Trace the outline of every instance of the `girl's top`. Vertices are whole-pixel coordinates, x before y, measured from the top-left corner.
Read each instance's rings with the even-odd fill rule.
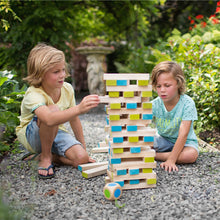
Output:
[[[167,139],[171,142],[175,144],[175,143],[177,139],[180,127],[181,121],[185,121],[183,120],[189,121],[187,120],[192,121],[189,133],[187,137],[186,144],[188,144],[194,146],[198,148],[198,141],[193,129],[193,121],[198,119],[197,114],[197,112],[194,101],[189,96],[184,94],[185,95],[181,95],[179,100],[175,107],[170,111],[167,111],[163,102],[161,98],[159,97],[158,97],[152,101],[153,105],[153,116],[156,123],[157,131],[159,135]]]
[[[21,109],[20,124],[16,129],[16,133],[19,141],[23,144],[25,148],[31,152],[33,152],[33,151],[26,138],[26,129],[28,124],[32,119],[34,116],[34,111],[39,107],[43,105],[47,105],[56,104],[59,108],[61,111],[67,109],[76,105],[75,102],[75,96],[73,88],[71,84],[64,82],[64,83],[61,89],[61,95],[59,101],[55,104],[52,99],[42,88],[42,87],[37,88],[32,86],[28,88],[25,94],[21,104]],[[67,131],[62,123],[58,128]]]

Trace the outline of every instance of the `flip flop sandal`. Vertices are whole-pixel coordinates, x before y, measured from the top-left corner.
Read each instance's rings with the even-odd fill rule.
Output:
[[[54,165],[53,167],[52,163],[48,168],[40,167],[39,166],[38,170],[46,170],[48,173],[49,169],[53,168],[51,169],[53,169],[53,174],[41,175],[43,174],[38,174],[38,177],[41,179],[49,179],[54,177],[55,175]]]
[[[25,153],[22,157],[21,160],[26,161],[31,161],[35,160],[35,159],[39,154],[40,153],[35,153],[27,152],[29,153]],[[26,159],[31,156],[32,156],[30,159]]]

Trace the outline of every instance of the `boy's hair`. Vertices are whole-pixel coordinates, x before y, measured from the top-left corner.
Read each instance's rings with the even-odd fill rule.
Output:
[[[178,92],[180,95],[184,93],[185,91],[185,81],[184,74],[179,64],[176,63],[171,61],[164,61],[158,64],[153,68],[151,77],[152,85],[153,89],[156,90],[157,80],[160,74],[165,73],[171,73],[174,78],[177,82],[178,86]]]
[[[26,81],[30,84],[30,85],[36,87],[40,87],[41,85],[42,79],[45,73],[55,65],[63,61],[65,62],[65,56],[63,52],[63,51],[57,49],[44,43],[38,43],[31,51],[28,57],[27,64],[27,65],[28,76],[22,79]],[[67,70],[67,64],[65,64],[65,67],[66,77],[70,76]]]

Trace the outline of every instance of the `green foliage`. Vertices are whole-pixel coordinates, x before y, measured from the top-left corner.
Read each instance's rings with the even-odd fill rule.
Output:
[[[15,131],[15,127],[19,124],[19,121],[18,116],[19,116],[21,100],[22,100],[24,92],[26,89],[26,85],[25,87],[24,85],[22,89],[19,89],[19,85],[17,81],[13,79],[15,75],[10,71],[0,71],[0,120],[1,136],[0,149],[0,153],[2,153],[6,151],[11,150],[11,148],[15,142],[14,141],[16,137]]]

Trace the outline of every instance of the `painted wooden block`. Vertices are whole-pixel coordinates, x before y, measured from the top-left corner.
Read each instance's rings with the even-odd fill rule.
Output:
[[[141,170],[143,171],[141,172],[146,173],[152,173],[153,172],[152,168],[145,168]]]
[[[116,86],[117,84],[117,80],[106,80],[106,86]]]
[[[130,120],[139,120],[140,119],[140,115],[138,114],[130,114],[129,117]]]
[[[145,120],[152,120],[153,119],[153,115],[151,114],[142,114],[142,119]]]
[[[111,131],[114,132],[121,132],[122,130],[122,126],[111,126]]]
[[[118,97],[119,97],[119,92],[117,91],[109,91],[108,93],[109,97],[113,98]]]
[[[126,103],[126,108],[129,109],[136,109],[137,107],[137,103]]]
[[[122,148],[114,148],[113,151],[114,154],[120,154],[124,152],[124,149]]]
[[[127,169],[123,169],[121,170],[117,170],[116,172],[118,176],[125,175],[127,174]]]
[[[154,137],[152,136],[145,136],[144,138],[144,142],[153,142],[154,141]]]
[[[141,96],[144,97],[152,97],[152,91],[142,91],[142,92]]]
[[[134,96],[134,92],[132,91],[124,91],[123,93],[123,97],[128,98],[133,98]]]
[[[116,121],[120,120],[120,115],[109,115],[109,120],[112,121]]]
[[[138,86],[148,86],[149,81],[147,80],[138,80]]]
[[[135,184],[139,184],[140,182],[140,180],[131,180],[128,182],[132,185]]]
[[[141,147],[131,147],[130,150],[131,153],[140,153],[141,151]]]
[[[147,179],[147,184],[152,185],[152,184],[156,184],[157,180],[155,179]]]
[[[129,169],[129,174],[132,175],[138,175],[139,173],[139,169]]]
[[[128,133],[130,131],[137,131],[137,125],[128,125],[127,128]]]
[[[109,125],[109,120],[107,116],[106,117],[106,124]],[[120,119],[120,116],[119,117]]]
[[[128,137],[128,141],[132,143],[137,142],[139,141],[139,137]]]
[[[127,80],[117,80],[117,86],[127,86]]]
[[[117,74],[110,74],[106,73],[108,74],[103,74],[103,80],[130,80],[149,80],[149,78],[150,78],[148,73],[131,73],[127,74],[123,73]]]
[[[123,143],[123,137],[113,137],[113,143]]]
[[[152,103],[142,103],[142,108],[145,109],[152,109]]]
[[[144,160],[145,163],[151,163],[155,161],[154,158],[155,157],[145,157]]]
[[[83,171],[91,169],[105,165],[106,165],[109,163],[106,161],[102,162],[89,163],[80,165],[79,164],[78,169],[79,171]]]
[[[86,178],[90,178],[101,175],[106,173],[108,166],[109,165],[103,165],[105,166],[100,166],[92,169],[86,170],[82,172],[82,176]]]
[[[121,103],[110,103],[110,109],[121,109]]]
[[[106,90],[107,92],[112,91],[121,91],[119,92],[128,91],[135,91],[139,92],[144,91],[152,91],[152,87],[151,85],[145,86],[132,85],[129,85],[125,86],[106,86]]]
[[[121,158],[112,158],[110,161],[111,164],[121,164]]]
[[[94,153],[104,153],[108,152],[109,148],[110,147],[99,147],[95,148],[92,148],[91,152]]]

